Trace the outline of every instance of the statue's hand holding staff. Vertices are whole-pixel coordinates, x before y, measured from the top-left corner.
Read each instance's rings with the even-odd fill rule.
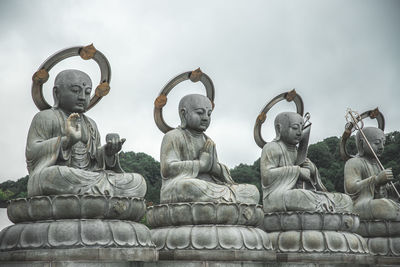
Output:
[[[106,135],[106,139],[105,152],[107,156],[112,156],[119,152],[122,148],[123,143],[127,140],[124,138],[120,139],[120,138],[119,134],[114,133],[110,133]]]

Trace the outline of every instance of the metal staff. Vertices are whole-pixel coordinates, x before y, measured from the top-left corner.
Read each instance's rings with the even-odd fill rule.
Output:
[[[350,108],[347,112],[351,117],[354,123],[354,125],[360,132],[365,141],[368,146],[370,150],[374,156],[381,170],[383,170],[385,169],[374,151],[371,146],[364,133],[363,132],[361,127],[359,127],[358,123],[356,118],[354,117],[353,112]],[[400,200],[400,194],[396,188],[392,181],[389,181],[390,184],[393,188]]]

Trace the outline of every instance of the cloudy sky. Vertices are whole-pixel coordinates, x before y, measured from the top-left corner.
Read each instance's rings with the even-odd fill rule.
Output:
[[[153,118],[153,102],[164,85],[176,75],[199,67],[212,78],[216,89],[215,108],[208,134],[216,142],[220,161],[232,167],[240,163],[252,163],[262,153],[253,140],[253,126],[260,109],[274,96],[294,88],[302,96],[306,111],[311,112],[312,129],[311,144],[327,137],[341,135],[345,123],[344,116],[347,106],[361,112],[378,106],[386,117],[386,131],[400,130],[400,1],[357,1],[353,0],[335,1],[91,1],[41,1],[1,0],[0,5],[0,73],[1,77],[0,117],[2,124],[0,134],[0,182],[9,179],[15,180],[27,174],[24,152],[27,134],[31,120],[38,111],[31,98],[31,77],[43,61],[53,53],[64,48],[94,43],[95,47],[106,55],[112,67],[111,91],[100,103],[86,114],[96,121],[103,137],[110,132],[116,132],[127,139],[123,150],[148,153],[158,160],[160,145],[163,135],[155,125]],[[92,61],[84,61],[77,57],[62,61],[50,71],[50,79],[44,86],[46,99],[52,104],[51,88],[56,74],[65,68],[75,68],[88,72],[96,85],[100,77],[97,65]],[[177,106],[179,99],[187,93],[204,93],[203,86],[187,81],[176,87],[169,96],[165,112],[165,120],[174,127],[179,124]],[[263,139],[270,140],[274,137],[273,118],[279,111],[294,110],[293,104],[282,102],[273,108],[263,128]]]

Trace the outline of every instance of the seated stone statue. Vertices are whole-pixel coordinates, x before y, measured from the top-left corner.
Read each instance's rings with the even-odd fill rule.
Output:
[[[304,122],[303,118],[299,114],[292,112],[284,112],[277,115],[274,124],[275,125],[276,137],[273,141],[266,144],[263,148],[260,162],[261,180],[263,191],[263,204],[264,212],[302,211],[331,212],[352,212],[352,201],[348,195],[337,193],[329,193],[323,184],[316,166],[308,159],[301,166],[295,165],[298,153],[297,146],[302,138]]]
[[[396,198],[393,188],[389,183],[393,178],[393,174],[391,169],[381,170],[373,154],[360,133],[361,132],[357,132],[356,137],[356,144],[358,151],[358,155],[346,162],[344,171],[345,187],[345,192],[350,195],[354,203],[354,211],[359,214],[361,220],[367,220],[378,219],[385,220],[393,220],[400,221],[400,203],[390,198],[394,196]],[[375,154],[379,156],[383,153],[385,140],[384,132],[381,129],[373,127],[364,127],[363,131]]]
[[[165,203],[188,202],[231,202],[253,204],[257,204],[259,200],[259,194],[258,190],[254,185],[240,184],[236,184],[231,177],[228,168],[218,161],[215,145],[211,139],[204,134],[210,123],[210,118],[212,110],[212,105],[210,100],[205,96],[196,94],[192,94],[182,98],[179,104],[179,112],[181,120],[181,126],[166,133],[163,139],[161,147],[161,168],[162,182],[160,202]]]
[[[84,114],[89,104],[92,82],[88,75],[78,70],[65,70],[56,75],[53,91],[55,103],[53,108],[41,111],[35,115],[29,130],[26,149],[26,157],[29,174],[28,189],[28,196],[70,194],[82,194],[86,193],[116,196],[145,197],[146,189],[146,184],[144,179],[141,175],[132,173],[124,173],[120,167],[118,154],[125,140],[120,138],[118,134],[108,134],[106,138],[107,144],[100,147],[100,135],[95,122]]]

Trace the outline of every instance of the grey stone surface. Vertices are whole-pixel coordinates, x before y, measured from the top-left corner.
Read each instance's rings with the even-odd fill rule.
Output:
[[[0,252],[0,266],[5,262],[21,262],[25,261],[36,262],[42,261],[43,262],[114,262],[143,261],[156,261],[158,258],[158,253],[153,248],[73,248],[67,249],[63,248],[61,249],[51,249],[29,250],[10,251],[6,252]]]
[[[393,200],[398,198],[389,182],[393,179],[393,174],[391,169],[381,170],[375,157],[374,152],[378,157],[383,153],[385,138],[384,132],[380,129],[375,127],[365,127],[363,131],[368,141],[372,145],[373,153],[369,148],[359,131],[356,136],[356,143],[358,150],[358,155],[346,162],[344,171],[345,187],[345,192],[351,196],[354,202],[354,211],[360,214],[360,220],[385,220],[400,221],[400,202]]]
[[[163,178],[160,197],[160,203],[199,202],[232,202],[252,204],[258,204],[259,198],[259,194],[258,190],[254,185],[240,184],[235,183],[229,173],[229,169],[224,165],[220,163],[218,159],[215,145],[211,139],[204,134],[210,123],[212,108],[212,103],[208,98],[202,95],[187,95],[180,100],[179,107],[179,112],[181,120],[181,126],[166,133],[163,139],[161,147],[161,174]]]
[[[272,248],[271,242],[267,234],[260,229],[248,226],[228,225],[191,225],[187,226],[181,226],[160,228],[152,229],[152,239],[158,250],[191,250],[189,249],[198,250],[271,250]]]
[[[296,230],[322,230],[337,231],[356,232],[360,225],[360,221],[358,215],[350,213],[339,213],[325,212],[291,211],[289,212],[280,212],[266,213],[264,216],[263,225],[265,231],[270,232]]]
[[[0,251],[8,251],[32,249],[59,248],[96,247],[142,247],[153,248],[155,247],[152,241],[150,231],[145,225],[136,222],[117,220],[83,219],[80,220],[76,219],[74,220],[43,221],[32,223],[20,223],[7,227],[0,232]]]
[[[92,83],[88,75],[78,70],[64,70],[56,76],[53,92],[55,102],[54,107],[40,111],[33,119],[29,130],[26,149],[26,157],[29,175],[28,188],[28,196],[90,193],[117,196],[144,197],[146,190],[146,184],[144,179],[140,174],[124,173],[119,164],[118,154],[125,140],[120,138],[118,134],[107,134],[106,139],[106,144],[101,146],[100,135],[95,122],[84,114],[89,105]]]
[[[139,221],[144,215],[146,211],[146,205],[143,198],[127,197],[114,197],[102,195],[92,195],[87,194],[83,195],[67,195],[45,196],[37,196],[29,198],[23,198],[11,200],[7,209],[8,217],[13,223],[23,222],[45,220],[76,219],[115,219],[135,221]]]
[[[299,165],[298,162],[298,147],[304,142],[308,143],[308,139],[303,138],[308,136],[303,132],[304,122],[303,118],[299,114],[292,112],[284,112],[277,115],[275,122],[276,137],[273,141],[266,144],[263,148],[260,162],[261,182],[263,190],[263,208],[266,213],[287,211],[352,212],[353,205],[350,197],[344,194],[338,193],[329,193],[322,183],[318,170],[314,164],[308,159]],[[304,131],[309,131],[311,127],[307,127]]]
[[[231,203],[195,202],[197,203],[180,203],[162,204],[149,207],[146,216],[147,221],[152,228],[155,227],[185,225],[216,224],[237,225],[247,225],[256,226],[260,224],[263,218],[262,206],[255,204]]]

